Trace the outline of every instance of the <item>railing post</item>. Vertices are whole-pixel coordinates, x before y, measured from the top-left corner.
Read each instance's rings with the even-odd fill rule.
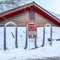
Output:
[[[52,46],[52,28],[51,24],[47,23],[46,25],[45,23],[45,27],[50,27],[50,46]]]
[[[15,43],[15,47],[18,48],[18,44],[17,39],[18,35],[17,37],[17,25],[15,29],[16,31],[15,30],[16,34],[16,36],[15,34],[16,38]]]
[[[6,27],[4,25],[4,50],[6,50]]]
[[[43,28],[43,43],[41,47],[44,47],[45,43],[45,25]]]
[[[6,27],[10,24],[14,25],[15,27],[15,47],[18,48],[17,37],[17,25],[13,22],[7,22],[4,26],[4,50],[6,50]]]

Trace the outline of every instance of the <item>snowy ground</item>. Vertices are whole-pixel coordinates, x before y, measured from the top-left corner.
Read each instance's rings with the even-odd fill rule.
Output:
[[[33,50],[28,50],[20,49],[16,49],[4,51],[0,51],[0,60],[27,60],[31,59],[30,60],[34,59],[38,60],[36,59],[44,59],[42,60],[46,59],[46,57],[60,57],[60,53],[59,50],[60,52],[60,47],[56,46],[58,47],[52,46],[54,47],[41,47],[37,49]],[[60,58],[56,58],[58,59]]]
[[[0,43],[1,41],[0,46],[0,60],[30,60],[34,59],[32,60],[37,59],[45,59],[47,57],[60,57],[60,41],[56,41],[57,38],[57,40],[60,39],[60,27],[53,27],[52,30],[53,30],[52,33],[52,37],[54,40],[52,46],[50,46],[50,41],[49,43],[48,38],[50,38],[50,28],[48,27],[46,27],[45,36],[46,37],[45,40],[45,46],[43,47],[41,47],[43,39],[43,27],[38,27],[37,30],[38,30],[37,33],[38,37],[37,35],[37,44],[39,48],[31,50],[32,47],[33,49],[34,45],[34,39],[30,40],[32,39],[28,39],[28,48],[26,50],[24,49],[25,45],[26,35],[26,27],[18,27],[18,47],[20,48],[16,49],[15,46],[15,37],[14,39],[15,36],[15,27],[7,27],[6,31],[6,35],[7,49],[8,47],[7,51],[5,51],[3,50],[3,46],[4,42],[3,44],[4,38],[4,27],[0,27]],[[14,36],[12,36],[12,32],[13,34]]]

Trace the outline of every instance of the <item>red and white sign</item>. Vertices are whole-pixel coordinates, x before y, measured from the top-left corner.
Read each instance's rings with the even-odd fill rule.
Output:
[[[29,23],[28,26],[28,37],[31,38],[36,38],[37,36],[37,27],[35,23]]]

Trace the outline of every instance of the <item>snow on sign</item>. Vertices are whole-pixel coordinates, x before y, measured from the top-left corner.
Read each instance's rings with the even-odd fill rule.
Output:
[[[28,26],[28,37],[31,38],[36,38],[37,36],[37,27],[35,23],[29,23]]]

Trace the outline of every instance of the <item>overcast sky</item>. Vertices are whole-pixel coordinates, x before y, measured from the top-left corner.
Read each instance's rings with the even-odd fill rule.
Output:
[[[56,13],[60,14],[60,0],[34,0],[41,5],[43,7],[47,9]]]

